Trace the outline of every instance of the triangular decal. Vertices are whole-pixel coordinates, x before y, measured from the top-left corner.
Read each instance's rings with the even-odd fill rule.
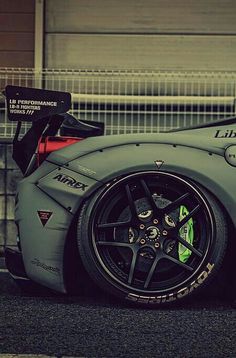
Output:
[[[50,211],[43,210],[39,210],[37,211],[38,215],[38,216],[43,226],[45,226],[51,217],[52,216],[52,212]]]

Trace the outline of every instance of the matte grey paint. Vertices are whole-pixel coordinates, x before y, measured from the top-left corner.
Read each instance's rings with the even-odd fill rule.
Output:
[[[89,138],[80,142],[52,153],[39,169],[20,183],[19,188],[19,203],[16,209],[16,219],[19,224],[23,256],[28,276],[35,281],[62,292],[65,292],[65,284],[63,276],[63,260],[64,248],[68,230],[74,216],[78,211],[83,201],[101,187],[120,176],[134,172],[146,170],[165,171],[186,177],[200,184],[211,192],[221,201],[236,227],[236,204],[235,181],[236,168],[229,164],[225,158],[225,149],[234,143],[236,139],[223,136],[229,130],[236,130],[236,125],[221,127],[220,129],[223,137],[215,138],[217,127],[200,129],[172,133],[113,136]],[[76,189],[56,180],[58,173],[68,175],[77,181],[87,185],[86,190]],[[48,223],[43,227],[37,215],[37,210],[50,210],[53,214]],[[159,170],[155,164],[155,160],[162,160],[163,164]],[[56,272],[50,268],[55,268]]]

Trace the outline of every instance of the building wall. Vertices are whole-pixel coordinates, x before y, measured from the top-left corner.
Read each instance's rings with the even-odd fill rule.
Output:
[[[34,67],[34,36],[35,0],[0,0],[0,67],[16,67],[30,68]],[[14,201],[16,186],[21,176],[20,172],[16,167],[14,162],[11,157],[11,147],[10,143],[5,141],[0,143],[0,254],[5,244],[11,245],[15,245],[16,229],[14,222]],[[7,82],[7,77],[2,77],[0,83],[5,85],[0,87],[0,92],[6,84],[18,84],[17,80],[13,79]],[[0,120],[2,118],[0,112]],[[1,108],[2,103],[0,103]]]
[[[0,67],[34,67],[34,0],[0,0]]]
[[[4,245],[15,245],[16,241],[16,229],[14,221],[14,212],[15,194],[17,183],[22,176],[20,172],[16,167],[15,162],[12,160],[11,155],[12,146],[8,143],[1,142],[0,145],[0,255]]]
[[[53,68],[137,68],[154,69],[159,68],[165,70],[171,69],[212,70],[236,70],[236,0],[134,0],[5,0],[0,0],[0,67],[34,67],[34,50],[35,4],[44,4],[45,10],[44,67]]]
[[[173,69],[194,70],[236,70],[236,0],[230,0],[118,0],[45,0],[45,67],[52,68],[143,68],[148,69],[159,68],[163,70]]]
[[[39,7],[44,4],[45,10],[44,36],[44,67],[67,69],[81,69],[85,68],[100,69],[143,69],[212,71],[216,70],[227,71],[236,71],[236,0],[75,0],[0,0],[0,67],[35,67],[34,48],[42,47],[33,39],[40,39],[40,33],[35,38],[35,21],[37,13],[35,3]],[[0,143],[0,251],[4,244],[11,244],[15,243],[14,208],[14,195],[17,182],[21,176],[11,158],[11,146],[7,143]],[[4,77],[8,84],[19,83],[14,78],[9,80]],[[20,76],[19,84],[25,80],[25,76]],[[136,93],[136,88],[132,85],[131,94]],[[24,85],[30,86],[31,82],[25,81]],[[221,88],[219,84],[216,96]],[[208,85],[203,85],[204,90]],[[56,81],[61,82],[59,77]],[[129,94],[127,89],[124,93]],[[145,87],[145,91],[150,90]]]

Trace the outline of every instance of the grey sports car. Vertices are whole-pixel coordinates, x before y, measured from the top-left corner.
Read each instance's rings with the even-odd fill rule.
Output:
[[[139,134],[104,136],[103,123],[79,121],[66,112],[70,109],[71,97],[69,93],[9,86],[5,90],[9,120],[17,121],[18,125],[14,141],[13,157],[24,174],[23,180],[19,183],[16,199],[15,219],[18,230],[18,250],[6,249],[6,263],[11,274],[18,281],[29,280],[63,293],[67,293],[78,284],[78,280],[83,273],[82,266],[99,287],[124,301],[151,307],[157,307],[176,302],[197,293],[208,286],[224,267],[223,262],[234,244],[236,221],[236,118],[231,118],[186,129],[156,134]],[[21,121],[31,122],[32,126],[23,138],[19,140]],[[231,253],[236,259],[236,252]]]

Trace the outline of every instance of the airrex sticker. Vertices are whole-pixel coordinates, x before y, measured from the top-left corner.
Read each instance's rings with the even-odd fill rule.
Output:
[[[42,210],[38,210],[37,213],[39,218],[42,225],[45,226],[52,216],[53,213],[50,211]]]
[[[88,187],[89,186],[81,182],[77,181],[72,177],[65,174],[57,174],[53,179],[58,181],[66,185],[71,188],[78,189],[85,191],[86,187]]]

